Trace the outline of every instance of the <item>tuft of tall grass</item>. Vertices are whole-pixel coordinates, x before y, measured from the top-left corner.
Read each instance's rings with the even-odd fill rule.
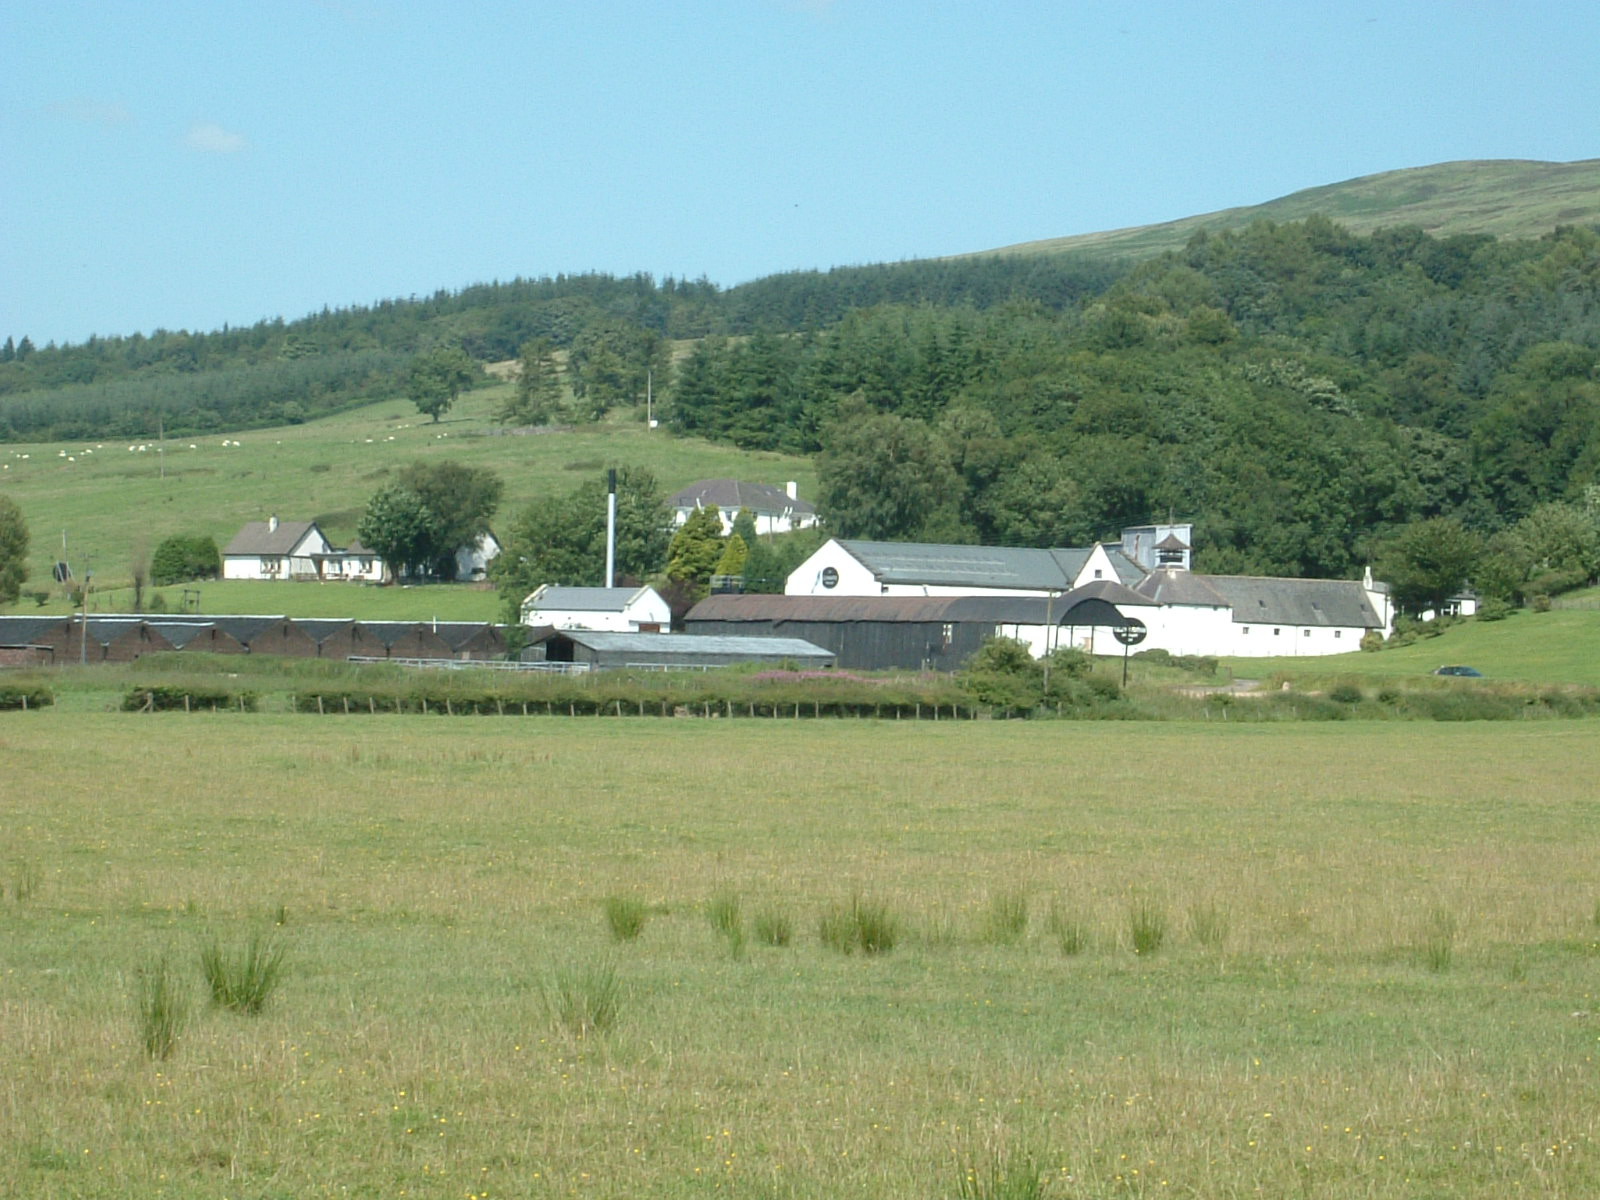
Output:
[[[648,918],[647,906],[640,898],[628,896],[610,895],[603,902],[603,912],[612,937],[618,942],[636,940],[641,934]]]
[[[819,924],[819,935],[824,945],[843,954],[851,954],[858,950],[870,956],[890,952],[902,937],[902,927],[899,918],[882,902],[864,899],[858,893],[846,904],[835,905],[824,911]]]
[[[1063,954],[1074,957],[1088,949],[1090,932],[1087,923],[1069,911],[1057,900],[1052,902],[1046,926]]]
[[[607,961],[558,971],[547,980],[544,989],[545,1006],[553,1021],[579,1039],[606,1033],[620,1021],[622,1006],[622,987],[613,962]]]
[[[775,906],[764,906],[755,913],[752,923],[753,930],[757,939],[764,944],[773,947],[784,947],[791,943],[793,936],[793,923],[788,914]]]
[[[1142,899],[1133,903],[1129,912],[1129,929],[1131,944],[1135,954],[1141,956],[1151,955],[1159,951],[1165,942],[1167,933],[1167,917],[1164,909],[1154,901]]]
[[[727,943],[731,954],[736,959],[742,957],[745,943],[745,933],[741,903],[737,894],[731,891],[720,891],[708,901],[706,910],[708,921],[715,933]]]
[[[1435,973],[1442,973],[1452,966],[1455,942],[1459,931],[1457,919],[1453,913],[1443,908],[1436,908],[1431,914],[1422,931],[1420,942],[1420,956],[1427,969]]]
[[[175,1051],[187,1019],[188,1001],[167,961],[164,957],[139,971],[136,1001],[140,1041],[147,1055],[152,1059],[160,1061],[170,1058]]]
[[[20,903],[32,899],[38,895],[42,882],[42,873],[36,862],[24,859],[15,863],[13,869],[10,890],[11,898]],[[2,895],[5,889],[0,889]]]
[[[986,940],[996,945],[1015,945],[1026,937],[1029,921],[1029,903],[1026,893],[1020,890],[1008,890],[992,893],[984,916],[983,931]]]
[[[1229,932],[1229,921],[1226,911],[1213,900],[1190,904],[1187,915],[1188,932],[1195,942],[1208,949],[1221,949],[1226,942]]]
[[[238,952],[229,953],[215,937],[201,949],[201,968],[214,1005],[247,1014],[259,1014],[281,981],[286,963],[286,946],[274,936],[257,932]]]
[[[955,1190],[956,1200],[1038,1200],[1046,1194],[1046,1179],[1035,1157],[1027,1154],[1019,1155],[990,1155],[987,1161],[981,1164],[969,1159],[959,1165]]]

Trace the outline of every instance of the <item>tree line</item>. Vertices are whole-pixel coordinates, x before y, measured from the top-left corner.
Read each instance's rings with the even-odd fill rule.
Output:
[[[668,411],[674,428],[743,446],[818,455],[819,505],[835,533],[851,537],[1075,546],[1169,514],[1196,522],[1197,568],[1215,572],[1347,577],[1375,558],[1402,529],[1444,518],[1485,537],[1514,527],[1545,505],[1577,502],[1600,475],[1600,232],[1573,228],[1521,243],[1390,230],[1363,237],[1316,218],[1193,238],[1185,250],[1140,264],[1095,297],[1061,308],[1020,300],[988,308],[895,304],[852,311],[826,330],[704,339],[678,368]]]

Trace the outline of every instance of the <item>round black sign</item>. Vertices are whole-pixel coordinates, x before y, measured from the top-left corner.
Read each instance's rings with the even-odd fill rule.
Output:
[[[839,579],[839,575],[837,569],[831,566],[824,568],[821,574],[821,582],[824,588],[831,589],[837,586]]]
[[[1126,646],[1132,646],[1141,643],[1147,636],[1148,630],[1145,624],[1137,619],[1129,619],[1127,625],[1113,628],[1113,635],[1118,642]]]

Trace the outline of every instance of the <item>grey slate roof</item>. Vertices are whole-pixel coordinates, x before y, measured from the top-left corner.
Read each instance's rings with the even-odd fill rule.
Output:
[[[771,485],[723,478],[698,481],[669,497],[668,507],[689,509],[714,505],[732,518],[742,507],[761,515],[809,515],[816,512],[814,505],[807,501],[789,497],[784,489]]]
[[[1356,581],[1236,576],[1197,575],[1179,570],[1163,569],[1152,573],[1136,590],[1164,604],[1224,606],[1231,609],[1233,623],[1354,628],[1382,628],[1382,622],[1369,602],[1361,584]]]
[[[729,595],[709,595],[687,614],[686,621],[744,621],[923,622],[986,621],[998,624],[1040,624],[1045,620],[1046,600],[1038,597],[993,597],[971,596],[945,597]]]
[[[315,522],[280,521],[274,531],[268,521],[248,522],[223,550],[223,555],[286,555],[315,526]]]
[[[35,644],[36,640],[55,628],[73,619],[55,614],[54,616],[0,616],[0,646],[21,646]]]

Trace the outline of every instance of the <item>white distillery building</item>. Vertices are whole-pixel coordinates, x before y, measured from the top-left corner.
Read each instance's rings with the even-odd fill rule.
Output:
[[[1393,630],[1393,612],[1386,586],[1373,580],[1369,569],[1361,581],[1206,575],[1190,572],[1192,525],[1152,525],[1124,529],[1121,541],[1080,548],[1038,549],[830,540],[787,577],[785,592],[789,596],[890,597],[1012,596],[1041,598],[1063,604],[1036,627],[1017,625],[1010,632],[1040,654],[1047,645],[1074,645],[1096,654],[1121,654],[1109,624],[1061,625],[1069,593],[1094,585],[1122,617],[1143,622],[1149,631],[1139,650],[1162,649],[1174,654],[1256,657],[1330,655],[1357,650],[1368,631],[1386,636]]]

